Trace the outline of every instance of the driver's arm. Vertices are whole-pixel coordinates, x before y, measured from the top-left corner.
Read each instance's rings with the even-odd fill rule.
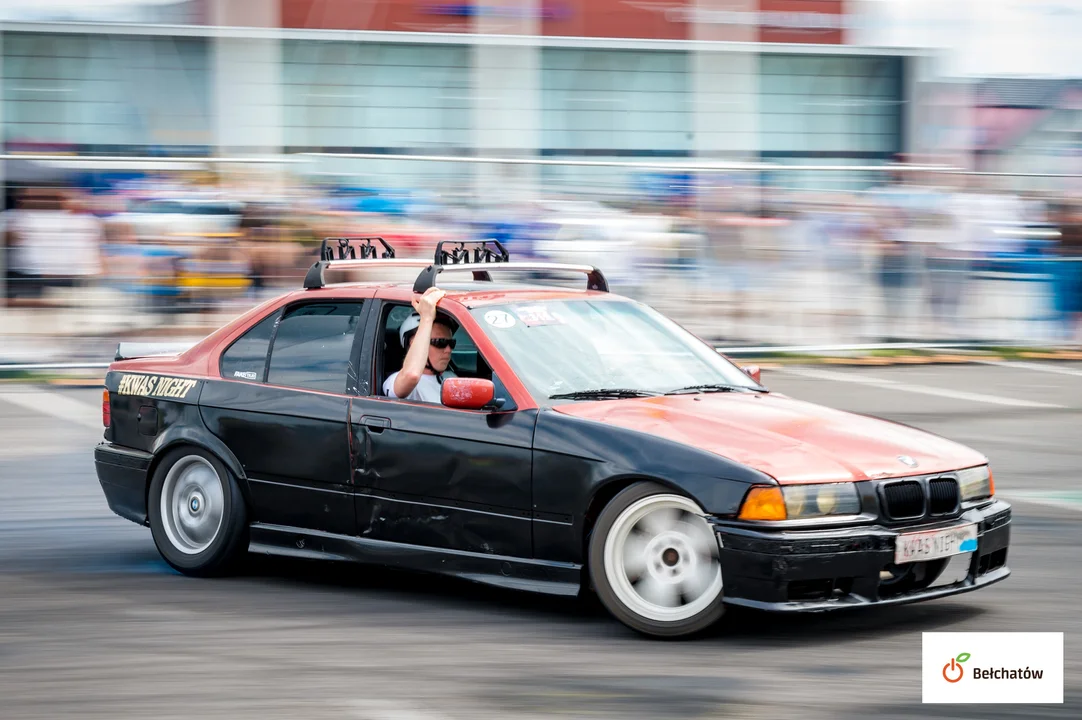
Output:
[[[402,369],[395,378],[393,389],[396,397],[405,398],[413,391],[421,378],[427,365],[432,326],[436,315],[437,304],[445,294],[443,290],[433,287],[426,290],[420,298],[414,298],[412,302],[414,308],[421,317],[419,325],[404,360]]]

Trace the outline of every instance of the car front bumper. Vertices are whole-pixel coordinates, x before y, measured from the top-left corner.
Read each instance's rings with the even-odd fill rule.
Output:
[[[950,521],[902,527],[873,525],[815,530],[771,530],[718,520],[713,523],[719,541],[726,602],[771,611],[794,612],[817,612],[856,607],[910,603],[977,590],[1002,580],[1011,575],[1006,563],[1012,509],[1008,503],[997,500],[981,508],[969,510]],[[894,565],[895,540],[902,533],[940,529],[972,522],[978,523],[978,550],[953,557],[942,575],[928,585],[917,578],[931,563],[914,563],[902,566]],[[880,577],[884,571],[903,574],[901,579]]]
[[[103,442],[96,447],[94,452],[96,473],[109,507],[119,516],[142,525],[148,525],[147,508],[147,490],[149,479],[148,472],[153,456],[148,453]]]

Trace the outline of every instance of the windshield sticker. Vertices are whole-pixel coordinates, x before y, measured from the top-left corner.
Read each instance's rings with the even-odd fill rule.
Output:
[[[500,310],[492,310],[485,313],[484,318],[487,323],[494,327],[503,329],[513,327],[516,323],[514,316],[507,312]]]
[[[557,314],[550,312],[546,306],[540,305],[534,306],[526,306],[515,308],[515,312],[520,320],[527,326],[563,325],[567,323]]]

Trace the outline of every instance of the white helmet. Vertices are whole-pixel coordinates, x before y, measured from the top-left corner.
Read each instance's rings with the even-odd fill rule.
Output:
[[[421,318],[419,314],[415,312],[406,318],[400,326],[398,332],[400,339],[401,347],[407,348],[407,337],[419,327]],[[437,315],[433,324],[441,324],[449,328],[454,332],[456,328],[454,322],[448,317]]]
[[[417,313],[413,313],[404,320],[401,324],[399,330],[400,343],[403,348],[407,348],[407,342],[406,340],[407,334],[411,333],[419,327],[420,321],[420,315]]]

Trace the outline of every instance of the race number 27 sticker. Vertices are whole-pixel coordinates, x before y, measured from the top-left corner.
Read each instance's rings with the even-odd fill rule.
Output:
[[[514,316],[505,311],[499,310],[490,310],[484,314],[485,321],[491,326],[502,329],[513,327],[516,323]]]

